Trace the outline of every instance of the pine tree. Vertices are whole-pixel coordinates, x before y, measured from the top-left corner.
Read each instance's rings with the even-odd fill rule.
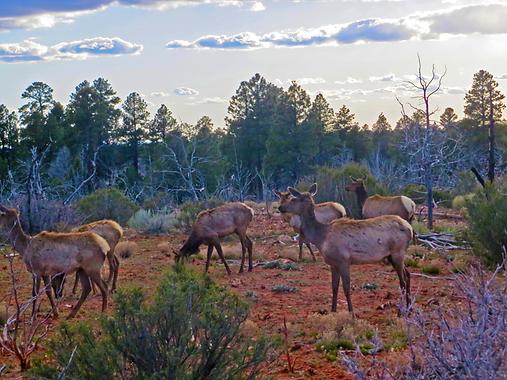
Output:
[[[15,112],[10,112],[5,105],[1,104],[0,107],[0,156],[5,163],[7,170],[12,169],[15,151],[18,144],[18,140],[19,134],[17,122],[17,117]]]
[[[168,109],[166,105],[162,104],[158,109],[154,117],[153,121],[149,124],[149,128],[148,137],[152,142],[164,141],[167,137],[169,133],[175,130],[177,125],[177,120],[172,116],[172,112]]]
[[[48,85],[42,82],[33,82],[21,95],[22,99],[26,99],[27,103],[22,106],[19,110],[21,123],[24,127],[20,132],[20,137],[25,148],[29,149],[35,146],[40,152],[48,144],[49,140],[45,127],[48,113],[53,104],[53,89]]]
[[[465,115],[476,122],[480,126],[484,128],[488,127],[488,180],[493,183],[495,177],[496,155],[496,139],[495,122],[501,119],[505,105],[503,101],[505,97],[498,88],[498,82],[495,81],[493,75],[484,70],[480,70],[478,73],[474,74],[472,87],[465,97]]]
[[[329,159],[332,149],[332,145],[336,143],[333,138],[332,132],[335,124],[335,112],[322,94],[318,94],[315,98],[308,114],[307,125],[313,132],[314,139],[316,139],[318,148],[318,153],[314,158],[314,163],[318,165],[322,165]]]
[[[448,128],[456,125],[458,120],[458,117],[454,111],[454,109],[450,107],[447,107],[440,117],[440,126],[443,128]]]
[[[128,143],[130,147],[134,166],[135,174],[139,177],[139,151],[141,143],[148,137],[148,129],[149,115],[147,103],[136,91],[128,95],[122,106],[123,114],[123,122],[116,132],[117,138],[121,141]]]

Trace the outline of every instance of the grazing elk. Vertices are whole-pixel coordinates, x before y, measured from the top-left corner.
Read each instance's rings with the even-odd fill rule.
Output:
[[[51,289],[51,278],[58,274],[69,274],[77,271],[82,285],[82,293],[79,300],[67,318],[74,317],[87,297],[91,290],[90,281],[97,285],[101,292],[102,298],[102,312],[107,309],[107,284],[102,280],[100,272],[109,249],[108,243],[100,236],[92,232],[70,233],[54,233],[44,231],[34,236],[26,235],[22,228],[17,210],[0,206],[0,235],[8,239],[14,248],[21,256],[28,270],[33,275],[33,284],[32,293],[34,297],[33,312],[36,312],[37,295],[39,294],[41,278],[44,282],[46,293],[52,306],[53,314],[57,318],[58,313]]]
[[[316,219],[313,197],[317,191],[317,185],[313,184],[309,192],[302,193],[292,188],[288,189],[293,196],[287,203],[279,207],[281,212],[296,214],[301,217],[301,229],[307,239],[318,247],[326,263],[331,266],[332,278],[332,290],[333,294],[331,311],[336,312],[338,287],[341,278],[349,312],[353,313],[350,291],[350,265],[373,263],[387,258],[398,274],[401,289],[405,292],[408,306],[410,294],[410,275],[404,265],[404,256],[413,234],[412,226],[397,215],[386,215],[364,220],[355,220],[343,218],[334,221],[329,224],[321,223]]]
[[[351,178],[351,183],[345,187],[346,190],[353,192],[356,194],[358,204],[362,214],[362,218],[371,218],[384,215],[396,215],[412,224],[416,210],[416,206],[412,199],[405,196],[385,196],[375,195],[368,197],[368,195],[364,184],[364,180]]]
[[[322,223],[329,223],[332,221],[346,216],[346,210],[341,204],[334,202],[327,202],[323,203],[315,204],[315,215],[317,220]],[[282,218],[293,228],[295,232],[299,234],[298,240],[299,246],[299,261],[301,261],[303,256],[303,244],[306,244],[315,262],[317,260],[309,242],[305,239],[304,235],[301,231],[301,220],[299,215],[284,213],[286,214],[282,214]],[[272,191],[280,198],[280,205],[283,205],[290,201],[291,196],[290,192],[282,192],[274,190]]]
[[[226,204],[215,208],[203,211],[198,215],[193,227],[190,235],[178,252],[175,252],[177,262],[183,257],[198,253],[201,244],[206,244],[208,247],[205,272],[208,271],[213,248],[216,248],[219,256],[223,262],[228,274],[232,274],[225,259],[220,242],[220,238],[236,233],[239,237],[242,248],[242,258],[239,273],[243,273],[246,249],[248,250],[249,262],[248,267],[248,271],[252,271],[253,267],[252,258],[253,243],[247,235],[247,229],[253,218],[254,210],[242,203],[237,202]]]
[[[115,291],[117,282],[119,267],[120,263],[118,257],[114,254],[116,246],[123,235],[123,229],[118,223],[112,220],[100,220],[71,229],[71,232],[94,232],[106,240],[110,248],[107,254],[107,258],[109,266],[109,276],[107,282],[109,285],[112,281],[111,293]],[[53,280],[53,288],[58,298],[62,297],[63,289],[64,275],[58,275]],[[74,295],[77,289],[77,285],[79,280],[79,275],[77,272],[72,292]]]

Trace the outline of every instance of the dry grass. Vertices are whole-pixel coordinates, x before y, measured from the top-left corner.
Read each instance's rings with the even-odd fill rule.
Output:
[[[139,247],[137,243],[128,241],[123,241],[118,244],[115,249],[115,254],[123,259],[129,258],[130,257],[134,255],[139,251]]]
[[[157,250],[158,250],[164,255],[168,257],[171,257],[172,255],[173,246],[167,242],[162,242],[157,245]]]

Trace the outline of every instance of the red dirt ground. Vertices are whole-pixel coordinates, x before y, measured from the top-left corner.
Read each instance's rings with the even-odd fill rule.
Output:
[[[238,274],[238,256],[241,251],[237,239],[226,239],[224,246],[226,257],[230,258],[233,273],[230,277],[226,275],[223,265],[214,259],[209,274],[218,282],[229,285],[232,290],[243,296],[248,292],[256,292],[257,300],[251,302],[250,324],[267,334],[280,335],[284,316],[289,324],[291,355],[295,360],[295,373],[288,373],[284,354],[264,369],[266,375],[279,379],[350,379],[351,377],[339,363],[326,360],[325,354],[315,350],[316,338],[308,321],[312,315],[328,312],[331,302],[330,273],[327,266],[318,254],[316,263],[311,262],[309,253],[305,248],[305,258],[298,271],[286,271],[278,269],[264,269],[259,265],[250,273]],[[380,336],[385,335],[386,328],[397,320],[397,309],[393,306],[398,304],[400,294],[397,276],[390,266],[383,264],[352,266],[352,300],[357,318],[364,320],[378,329]],[[127,240],[136,242],[140,248],[132,257],[122,260],[120,269],[119,286],[140,286],[150,293],[156,287],[160,274],[171,266],[173,260],[162,251],[178,247],[185,238],[183,234],[164,236],[143,236],[128,230]],[[297,245],[289,236],[295,235],[276,214],[270,218],[259,206],[249,232],[254,242],[254,262],[283,258],[293,260],[297,258]],[[440,256],[417,245],[409,248],[410,254],[425,253],[424,265],[436,265],[442,270],[436,279],[412,275],[412,293],[416,295],[417,304],[424,308],[430,308],[437,304],[446,304],[454,300],[449,290],[451,265],[445,260],[446,254]],[[94,296],[87,299],[77,317],[80,320],[96,320],[100,313],[100,296]],[[0,257],[0,303],[9,291],[7,260]],[[10,365],[5,378],[24,378],[16,369],[15,359],[0,351],[0,364]],[[20,291],[23,296],[28,296],[31,284],[30,277],[17,257],[16,264],[23,286]],[[62,320],[78,297],[70,295],[71,284],[67,283],[66,296],[59,309]],[[281,284],[296,287],[298,292],[278,294],[271,290],[272,286]],[[404,356],[398,352],[390,352],[381,354],[392,362]],[[199,271],[204,269],[204,261],[200,255],[191,262]],[[343,312],[346,308],[343,293],[340,287],[338,308]],[[377,290],[366,290],[361,287],[366,283],[378,284]],[[451,226],[458,222],[446,220],[436,224]],[[408,268],[412,274],[420,273],[420,268]],[[51,330],[54,330],[59,321],[51,321]],[[47,308],[48,301],[44,299],[42,308]]]

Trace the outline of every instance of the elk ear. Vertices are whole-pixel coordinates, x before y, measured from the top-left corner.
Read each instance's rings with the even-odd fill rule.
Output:
[[[275,189],[272,190],[275,195],[279,197],[281,197],[281,192]]]
[[[291,194],[292,195],[296,197],[302,196],[301,195],[301,193],[299,191],[292,187],[288,187],[287,189]]]
[[[313,197],[317,192],[317,183],[316,183],[312,184],[312,185],[309,190],[309,192]]]

